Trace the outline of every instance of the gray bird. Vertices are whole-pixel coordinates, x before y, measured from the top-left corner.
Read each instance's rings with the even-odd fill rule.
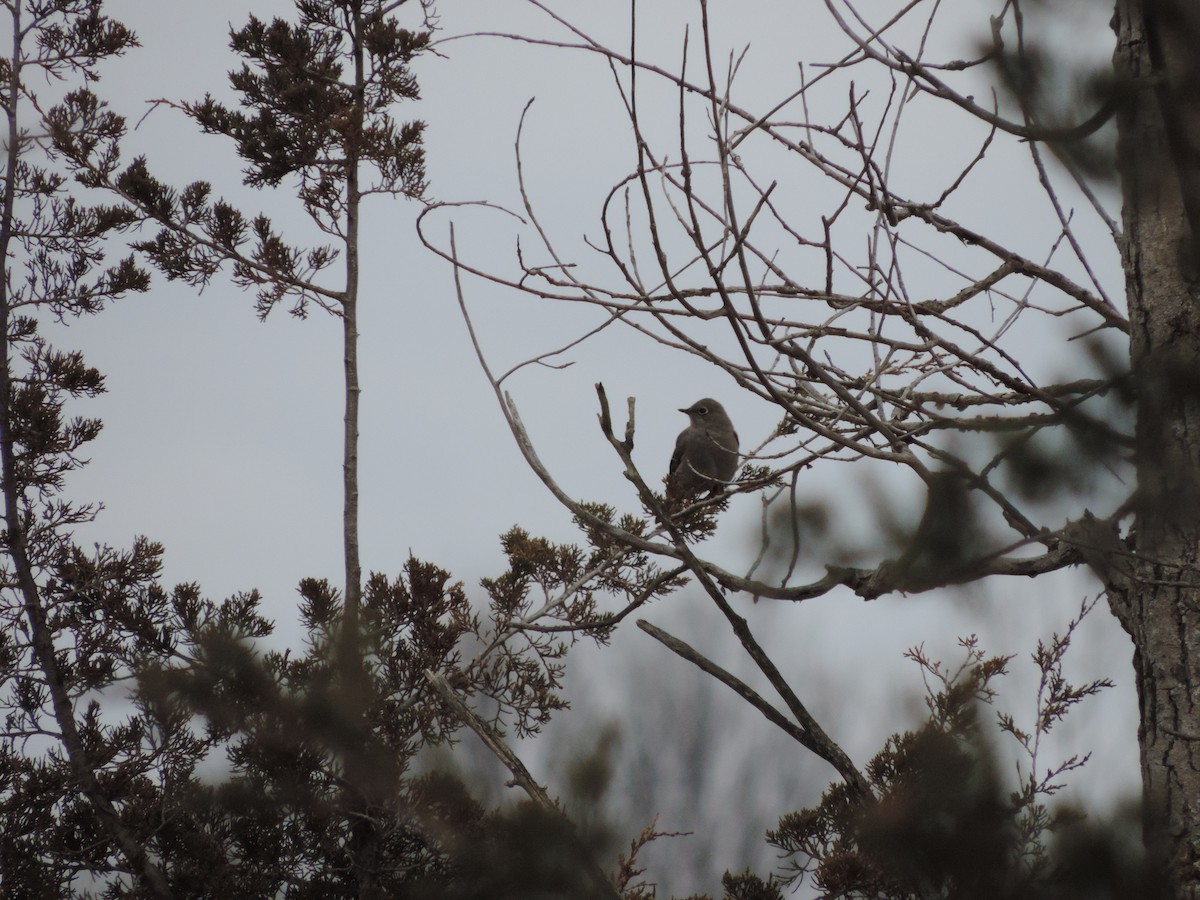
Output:
[[[691,497],[703,491],[715,492],[731,481],[738,467],[739,439],[730,419],[720,403],[710,398],[705,398],[680,411],[688,415],[690,423],[678,436],[667,476],[667,495],[669,499],[680,500]]]

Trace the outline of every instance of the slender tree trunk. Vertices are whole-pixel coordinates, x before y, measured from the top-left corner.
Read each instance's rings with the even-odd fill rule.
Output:
[[[356,646],[362,587],[358,524],[358,431],[360,388],[358,377],[357,344],[358,339],[357,318],[359,273],[358,240],[359,193],[356,166],[351,166],[347,181],[346,288],[342,306],[345,399],[344,424],[343,473],[344,500],[343,505],[343,530],[345,581],[344,612],[348,639]]]
[[[358,523],[358,433],[360,387],[357,360],[357,313],[359,278],[359,210],[361,199],[355,139],[353,135],[347,143],[346,192],[346,272],[345,293],[342,306],[343,322],[345,396],[343,473],[344,479],[344,506],[343,511],[345,582],[345,610],[347,626],[357,629],[362,586]],[[363,116],[361,92],[364,77],[362,52],[357,31],[361,23],[356,22],[354,35],[357,84],[360,91],[352,114],[357,134],[362,130]]]
[[[352,865],[359,898],[379,897],[378,881],[379,831],[375,820],[378,806],[376,774],[370,770],[371,727],[369,721],[369,686],[364,657],[366,646],[361,630],[362,579],[358,527],[358,429],[360,388],[357,359],[357,317],[359,286],[359,215],[362,196],[359,181],[358,147],[364,125],[365,69],[361,4],[353,4],[350,26],[356,90],[351,129],[346,145],[346,186],[347,208],[346,233],[346,287],[343,308],[345,383],[344,480],[344,546],[346,574],[342,671],[348,707],[359,735],[346,754],[346,775],[350,790],[348,805]]]
[[[1137,381],[1138,407],[1136,437],[1139,491],[1133,543],[1137,559],[1124,584],[1109,585],[1113,609],[1133,638],[1139,702],[1145,838],[1151,861],[1167,878],[1175,898],[1200,898],[1200,511],[1200,283],[1196,276],[1195,236],[1189,226],[1185,187],[1196,178],[1195,162],[1173,154],[1167,121],[1187,113],[1172,86],[1180,75],[1177,58],[1161,43],[1162,7],[1176,0],[1117,0],[1116,72],[1134,88],[1119,117],[1119,161],[1123,187],[1124,261],[1132,329],[1131,362]],[[1187,44],[1189,54],[1195,54],[1195,40]]]

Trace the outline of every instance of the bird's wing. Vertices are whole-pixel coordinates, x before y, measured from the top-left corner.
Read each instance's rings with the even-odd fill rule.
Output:
[[[687,432],[686,430],[678,435],[676,445],[670,461],[668,474],[674,473],[680,465],[684,455],[684,448],[687,441]]]

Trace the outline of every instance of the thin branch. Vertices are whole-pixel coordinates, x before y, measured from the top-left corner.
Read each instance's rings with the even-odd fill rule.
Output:
[[[537,782],[524,764],[496,732],[463,701],[442,675],[425,669],[425,677],[436,692],[451,708],[458,719],[475,733],[485,745],[505,766],[513,776],[513,780],[542,811],[560,821],[584,864],[593,883],[603,895],[619,900],[621,895],[593,858],[591,853],[579,838],[574,825],[559,806],[549,796],[545,789]]]
[[[636,624],[642,630],[662,643],[675,653],[728,686],[758,710],[770,721],[812,752],[831,764],[856,791],[865,798],[871,794],[865,779],[841,749],[825,733],[802,705],[806,717],[801,728],[789,720],[749,686],[686,643],[640,618]]]

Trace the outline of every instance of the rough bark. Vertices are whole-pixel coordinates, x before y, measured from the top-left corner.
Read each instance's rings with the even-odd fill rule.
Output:
[[[1124,258],[1131,323],[1131,362],[1138,381],[1137,460],[1139,486],[1133,543],[1136,559],[1129,579],[1110,583],[1112,606],[1133,639],[1139,697],[1145,840],[1153,864],[1167,875],[1176,898],[1200,898],[1200,569],[1200,295],[1185,187],[1197,177],[1191,161],[1170,138],[1191,113],[1177,88],[1189,63],[1177,52],[1181,41],[1164,37],[1173,0],[1118,0],[1116,73],[1131,80],[1130,100],[1119,115],[1119,156],[1123,188]],[[1197,38],[1182,43],[1194,52]]]

